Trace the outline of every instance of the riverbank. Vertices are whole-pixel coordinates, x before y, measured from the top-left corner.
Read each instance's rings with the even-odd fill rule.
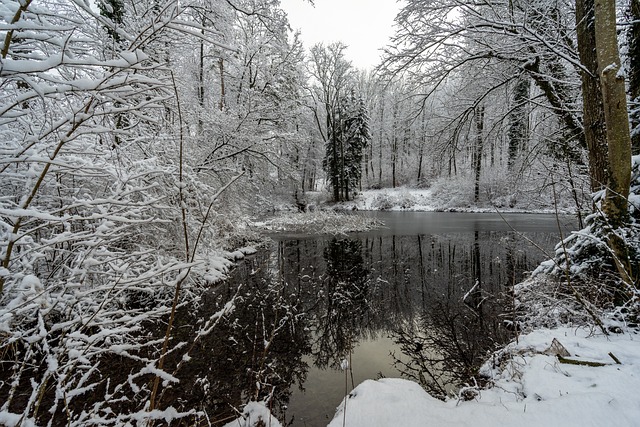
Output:
[[[308,209],[312,210],[321,209],[377,211],[458,212],[492,212],[531,213],[554,213],[571,214],[576,212],[576,204],[571,200],[567,199],[558,201],[557,208],[554,207],[554,202],[547,194],[541,193],[488,199],[484,197],[477,203],[473,202],[473,197],[469,195],[467,189],[452,187],[435,186],[427,189],[421,189],[405,187],[363,190],[357,193],[351,201],[336,203],[329,202],[331,196],[324,192],[306,192],[304,201]]]

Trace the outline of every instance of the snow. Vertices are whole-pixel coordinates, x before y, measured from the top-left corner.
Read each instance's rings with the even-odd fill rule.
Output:
[[[264,221],[253,222],[251,226],[274,232],[300,233],[307,234],[324,234],[337,235],[351,232],[366,231],[382,226],[383,224],[375,219],[357,215],[347,215],[331,211],[313,211],[315,212],[295,213],[289,213]]]
[[[261,426],[282,427],[282,425],[273,417],[268,409],[263,402],[249,402],[245,407],[242,413],[242,415],[235,420],[224,425],[224,427],[257,427]]]
[[[528,199],[522,196],[520,201],[510,206],[505,200],[497,199],[491,203],[487,202],[478,204],[469,203],[465,188],[460,188],[452,184],[439,183],[427,189],[404,187],[365,190],[358,193],[353,201],[336,204],[336,208],[347,210],[381,211],[418,211],[423,212],[444,211],[467,212],[495,212],[496,208],[503,212],[538,213],[555,213],[555,209],[550,209],[551,203],[544,200]],[[569,205],[559,207],[559,213],[571,213],[575,208]]]
[[[640,419],[640,402],[637,398],[637,390],[640,385],[640,336],[635,331],[607,336],[596,334],[590,328],[564,328],[538,330],[521,337],[518,343],[512,343],[484,365],[481,371],[492,378],[493,387],[486,389],[469,388],[476,396],[468,402],[459,397],[443,402],[432,397],[415,382],[394,378],[367,380],[357,386],[341,404],[328,427],[427,426],[476,427],[503,425],[516,425],[522,427],[547,425],[569,427],[614,425],[620,427],[637,426]],[[607,365],[597,367],[561,363],[557,356],[549,349],[555,337],[570,354],[570,359],[603,363]],[[617,357],[622,364],[617,364],[609,353]]]

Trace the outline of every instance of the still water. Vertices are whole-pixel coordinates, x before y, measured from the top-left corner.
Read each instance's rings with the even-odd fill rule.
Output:
[[[367,214],[383,220],[387,227],[375,231],[339,236],[277,235],[271,249],[247,258],[233,273],[233,278],[206,295],[199,310],[185,318],[184,333],[189,334],[189,323],[208,316],[235,295],[235,309],[200,346],[173,396],[187,406],[207,411],[212,423],[222,425],[235,415],[231,409],[249,401],[270,397],[272,412],[287,426],[326,426],[344,395],[362,380],[390,376],[414,379],[435,396],[444,397],[472,378],[485,355],[513,337],[511,287],[546,257],[541,250],[551,251],[561,236],[574,227],[573,219],[561,218],[561,233],[554,215],[439,213],[380,212]]]

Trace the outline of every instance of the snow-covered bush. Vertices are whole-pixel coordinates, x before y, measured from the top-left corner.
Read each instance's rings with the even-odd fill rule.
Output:
[[[126,7],[122,2],[97,2],[106,9],[101,13],[85,0],[54,0],[46,2],[3,2],[0,6],[0,18],[5,24],[0,74],[0,263],[0,425],[39,425],[54,422],[72,426],[138,424],[150,419],[173,420],[196,412],[179,413],[160,400],[160,379],[168,384],[176,380],[162,365],[166,352],[186,351],[184,343],[170,343],[170,325],[165,336],[150,333],[149,325],[162,324],[177,307],[198,301],[205,286],[224,275],[229,262],[219,262],[211,245],[218,231],[211,223],[213,203],[243,172],[238,169],[212,177],[197,172],[203,157],[184,131],[175,76],[167,66],[168,50],[201,36],[213,44],[213,33],[185,17],[185,9],[177,2],[168,2],[160,9],[147,2],[135,2],[138,8],[127,9],[132,21],[122,26],[112,7]],[[208,333],[222,315],[233,309],[233,303],[203,322],[194,340]],[[115,360],[127,367],[116,375],[107,365]]]
[[[640,156],[634,156],[633,161],[631,187],[629,199],[629,223],[624,227],[612,229],[608,223],[605,215],[599,211],[587,217],[585,228],[573,233],[556,246],[554,258],[544,263],[535,271],[534,275],[546,274],[558,281],[556,289],[571,297],[579,307],[575,307],[576,311],[590,307],[594,310],[616,307],[626,313],[630,311],[637,317],[639,292],[637,286],[637,278],[640,273],[640,211],[638,201],[640,201]],[[622,265],[626,278],[622,278],[620,266],[617,265],[616,256],[610,245],[611,233],[615,233],[624,244],[628,257],[628,264]],[[602,194],[597,194],[595,204],[600,205]]]
[[[416,203],[415,199],[411,193],[407,191],[400,191],[398,192],[381,192],[373,199],[369,208],[373,210],[382,210],[380,211],[390,210],[394,208],[409,209],[413,207]]]
[[[438,204],[438,209],[446,209],[462,207],[469,207],[473,201],[473,183],[470,176],[453,176],[455,177],[442,178],[435,181],[431,187],[434,200]]]

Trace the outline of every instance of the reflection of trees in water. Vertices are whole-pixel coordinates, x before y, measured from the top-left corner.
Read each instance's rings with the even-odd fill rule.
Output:
[[[396,367],[406,376],[420,383],[433,395],[442,398],[475,376],[479,366],[491,352],[510,338],[510,333],[504,326],[504,313],[509,311],[511,287],[507,286],[516,282],[528,266],[527,254],[518,248],[518,243],[511,236],[503,237],[475,232],[472,240],[456,244],[454,240],[439,244],[434,240],[424,248],[420,241],[420,265],[422,290],[429,289],[427,299],[423,296],[422,314],[413,321],[407,321],[393,331],[393,336],[404,356],[396,358]],[[444,274],[434,274],[440,269],[446,269]]]
[[[510,285],[520,280],[524,271],[539,262],[541,256],[527,253],[521,240],[505,232],[478,232],[443,235],[393,236],[370,236],[359,239],[308,239],[280,241],[270,263],[271,269],[281,286],[281,295],[290,297],[295,295],[298,313],[304,313],[304,326],[311,331],[306,344],[316,367],[336,367],[358,341],[391,331],[407,357],[399,357],[407,363],[402,367],[406,374],[425,385],[434,395],[443,396],[446,390],[470,379],[488,352],[508,338],[508,332],[502,326],[503,314],[513,299],[504,292],[511,290]],[[546,234],[528,234],[531,239],[551,248],[556,239]]]
[[[321,281],[323,289],[319,303],[312,316],[315,328],[315,340],[313,346],[314,364],[322,369],[328,366],[335,368],[339,366],[341,358],[346,357],[352,350],[358,337],[361,337],[368,327],[370,316],[369,295],[369,271],[365,268],[362,250],[362,241],[356,240],[335,238],[328,243],[323,252],[326,269]]]
[[[488,354],[509,338],[509,333],[503,328],[497,327],[494,322],[483,322],[483,317],[479,316],[468,308],[454,302],[440,301],[433,304],[430,309],[414,322],[408,322],[392,333],[394,340],[400,347],[403,356],[396,358],[395,366],[405,376],[418,382],[435,397],[444,398],[460,386],[471,381],[477,374],[477,370]]]
[[[527,253],[521,239],[517,239],[513,233],[497,232],[478,232],[441,235],[385,236],[365,237],[361,239],[319,239],[278,241],[278,271],[288,291],[299,295],[308,314],[309,325],[315,331],[313,348],[314,362],[320,367],[335,365],[358,340],[395,330],[409,320],[431,313],[443,312],[437,317],[450,318],[466,326],[478,323],[489,330],[498,329],[503,320],[500,316],[507,310],[512,298],[503,292],[511,290],[508,286],[521,279],[525,271],[541,259],[540,255]],[[529,233],[528,237],[551,248],[556,238],[543,233]],[[495,339],[492,334],[475,328],[476,333],[485,340]],[[461,302],[467,292],[466,305]],[[453,308],[462,312],[454,316]],[[456,336],[465,334],[454,330]]]
[[[279,281],[270,276],[264,259],[259,256],[244,261],[233,274],[236,279],[203,296],[200,310],[178,316],[181,322],[176,328],[175,341],[193,341],[194,328],[203,318],[207,318],[220,309],[241,284],[239,296],[235,301],[235,310],[218,324],[213,332],[200,341],[190,355],[192,360],[178,373],[179,383],[171,385],[163,394],[163,399],[177,408],[193,408],[205,411],[212,422],[224,425],[226,420],[238,416],[234,409],[251,400],[262,400],[269,397],[273,403],[281,406],[288,404],[293,384],[301,387],[305,380],[308,367],[301,357],[310,351],[309,337],[305,329],[301,315],[301,302],[297,295],[285,292]]]

